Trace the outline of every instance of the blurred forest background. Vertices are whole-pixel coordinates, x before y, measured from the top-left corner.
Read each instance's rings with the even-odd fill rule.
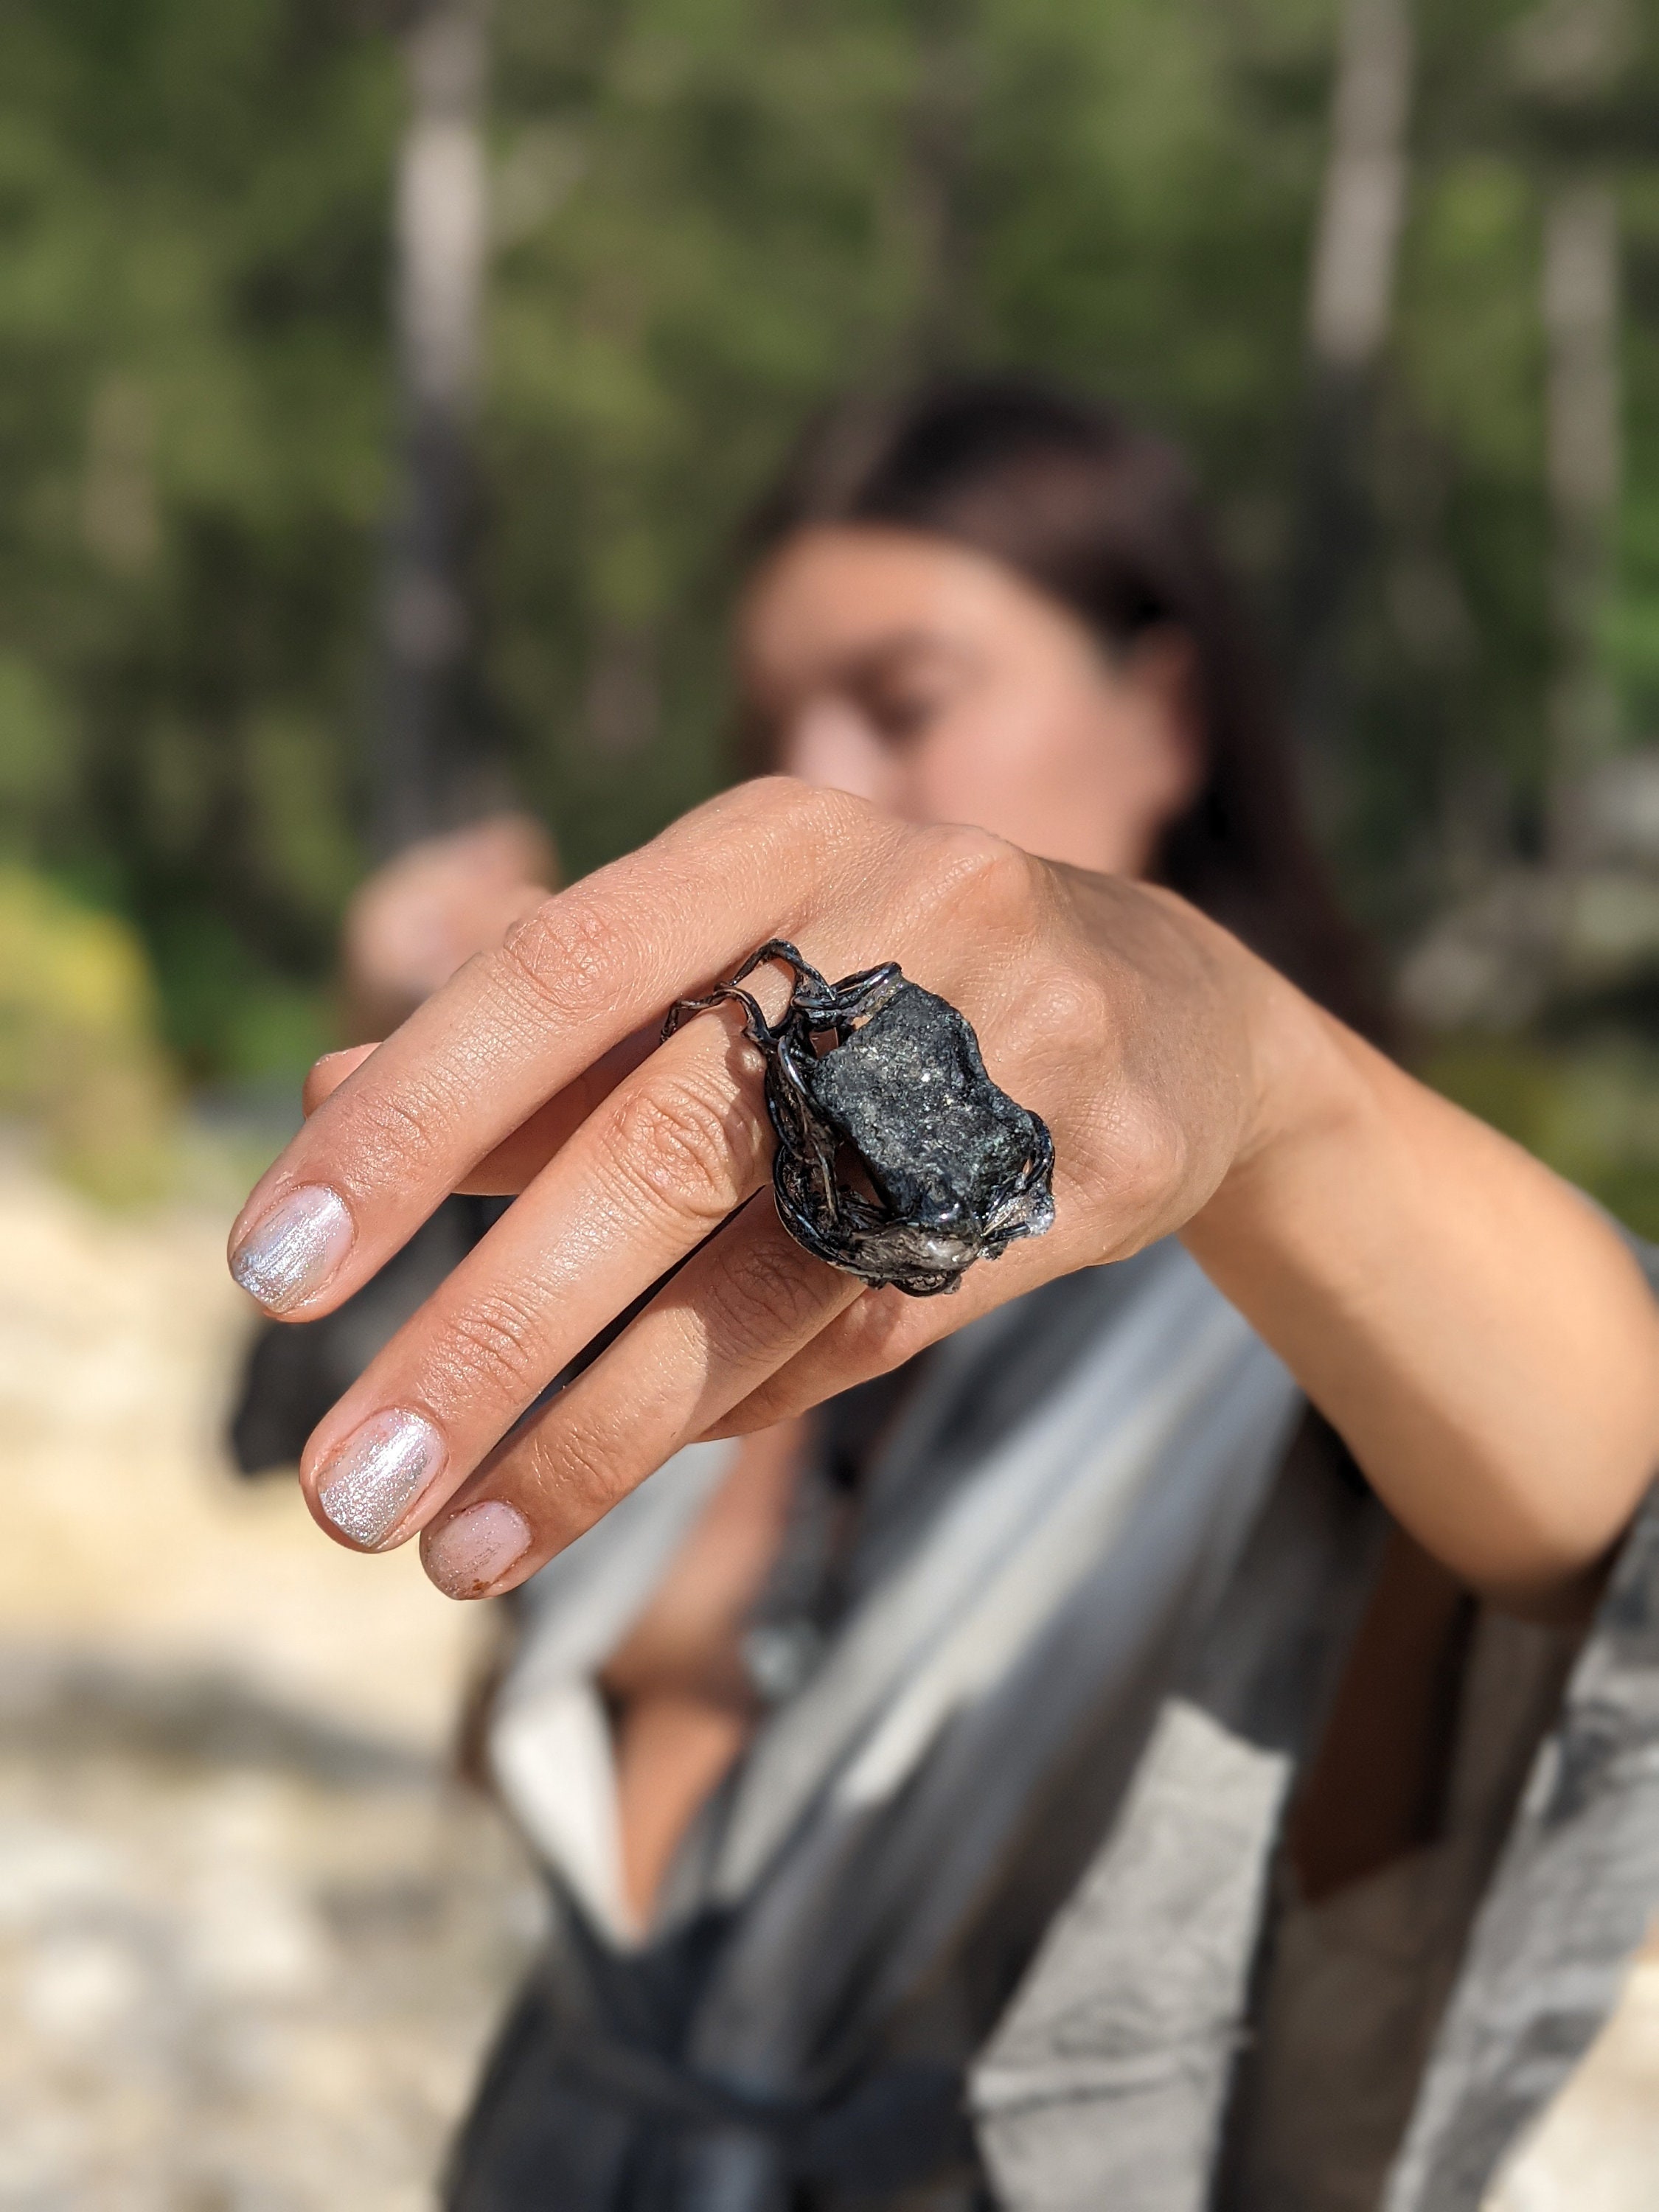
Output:
[[[734,531],[808,412],[837,391],[949,365],[1020,363],[1115,396],[1192,452],[1275,644],[1321,823],[1354,907],[1388,945],[1430,1072],[1659,1234],[1659,8],[1653,0],[1443,0],[1411,18],[1405,0],[494,0],[480,120],[489,221],[476,439],[482,488],[471,713],[499,785],[547,816],[572,874],[641,839],[729,774],[722,637]],[[63,1154],[113,1190],[143,1184],[142,1148],[178,1089],[285,1084],[334,1036],[333,945],[343,901],[371,859],[383,749],[386,537],[398,489],[393,197],[418,12],[362,0],[9,0],[0,25],[0,1097],[55,1114]]]

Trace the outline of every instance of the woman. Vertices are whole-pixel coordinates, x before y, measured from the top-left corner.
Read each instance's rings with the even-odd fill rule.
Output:
[[[1018,386],[933,395],[858,437],[821,440],[774,513],[739,623],[745,692],[765,742],[798,781],[746,787],[546,905],[374,1050],[321,1065],[307,1128],[253,1194],[234,1243],[238,1277],[285,1316],[330,1311],[455,1186],[524,1195],[320,1425],[302,1473],[319,1518],[367,1548],[422,1531],[428,1572],[456,1596],[512,1589],[551,1559],[496,1729],[497,1770],[557,1870],[556,1937],[493,2066],[455,2180],[458,2207],[1158,2205],[1370,2203],[1395,2160],[1392,2205],[1468,2203],[1507,2137],[1452,2063],[1493,1989],[1474,1960],[1411,2117],[1420,2057],[1559,1674],[1559,1638],[1467,1619],[1459,1584],[1504,1607],[1582,1621],[1659,1456],[1659,1311],[1619,1233],[1536,1164],[1413,1084],[1359,1038],[1365,994],[1294,819],[1217,568],[1177,469],[1109,418]],[[1053,1131],[1056,1221],[938,1299],[866,1288],[793,1243],[773,1207],[755,1054],[718,1012],[652,1046],[661,1013],[779,935],[831,975],[890,957],[970,1016],[994,1079]],[[1553,2079],[1510,2004],[1507,2041],[1474,2039],[1509,2129]],[[1652,1900],[1627,1871],[1576,1986],[1610,1978]],[[641,1299],[609,1347],[518,1427],[551,1377]],[[1377,1522],[1353,1462],[1405,1532],[1378,1564]],[[1461,1650],[1466,1686],[1454,1741],[1440,1726]],[[1332,1924],[1328,1910],[1358,1897],[1378,1929]],[[1510,1958],[1556,1918],[1534,1909]]]

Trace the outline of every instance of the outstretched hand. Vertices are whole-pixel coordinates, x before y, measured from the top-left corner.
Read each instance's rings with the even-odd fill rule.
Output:
[[[1251,1139],[1258,1115],[1247,1001],[1285,987],[1222,933],[1165,895],[1045,866],[981,831],[902,825],[842,796],[775,780],[717,799],[644,848],[543,903],[380,1045],[320,1062],[309,1085],[307,1126],[255,1189],[233,1239],[238,1279],[285,1319],[321,1315],[359,1287],[453,1189],[521,1192],[520,1200],[374,1361],[315,1433],[302,1468],[307,1497],[331,1532],[375,1548],[427,1528],[430,1571],[456,1595],[504,1587],[526,1575],[689,1439],[768,1423],[905,1358],[934,1339],[1049,1277],[1128,1254],[1190,1218]],[[655,1044],[664,1009],[723,976],[773,933],[789,935],[830,975],[889,958],[968,1013],[995,1082],[1048,1122],[1056,1146],[1054,1229],[972,1269],[957,1297],[923,1301],[863,1285],[807,1255],[781,1229],[768,1186],[772,1139],[761,1100],[761,1065],[734,1012],[706,1016]],[[614,1343],[528,1423],[514,1425],[583,1347],[660,1283]]]
[[[520,1193],[518,1201],[353,1385],[310,1439],[301,1475],[314,1514],[342,1541],[382,1549],[422,1530],[428,1572],[453,1596],[488,1595],[519,1583],[690,1440],[769,1425],[900,1362],[990,1309],[1057,1275],[1122,1257],[1174,1231],[1291,1369],[1418,1539],[1471,1583],[1530,1607],[1573,1601],[1659,1464],[1659,1310],[1612,1226],[1527,1155],[1407,1078],[1171,893],[1042,863],[984,831],[900,823],[846,796],[771,779],[715,799],[635,853],[538,905],[379,1045],[321,1061],[308,1085],[308,1123],[255,1188],[232,1236],[233,1272],[272,1314],[299,1321],[348,1297],[454,1189]],[[656,1040],[665,1009],[720,981],[771,937],[787,938],[830,976],[891,959],[974,1024],[992,1080],[1047,1123],[1055,1147],[1054,1228],[971,1268],[957,1296],[918,1300],[842,1274],[790,1240],[773,1205],[760,1059],[730,1007]],[[615,1340],[544,1404],[545,1387],[610,1330]],[[756,985],[775,1018],[787,986],[775,972]]]

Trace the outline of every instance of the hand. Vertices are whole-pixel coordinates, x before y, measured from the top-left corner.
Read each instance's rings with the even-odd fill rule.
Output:
[[[239,1276],[287,1318],[313,1316],[349,1296],[453,1188],[522,1189],[520,1200],[360,1378],[311,1440],[302,1480],[324,1525],[366,1547],[398,1542],[426,1523],[433,1575],[457,1595],[506,1586],[526,1575],[684,1442],[714,1431],[761,1425],[901,1360],[977,1315],[1054,1275],[1127,1254],[1189,1218],[1248,1145],[1256,1116],[1249,1006],[1289,987],[1171,896],[1043,865],[982,832],[904,826],[844,797],[772,781],[718,799],[639,852],[539,906],[377,1048],[321,1064],[307,1127],[256,1188],[236,1232]],[[665,1006],[722,977],[773,933],[791,936],[831,976],[889,957],[968,1013],[994,1080],[1048,1121],[1057,1148],[1055,1228],[972,1270],[958,1296],[926,1301],[866,1289],[797,1248],[775,1214],[758,1060],[730,1012],[702,1016],[652,1048]],[[552,1376],[676,1266],[623,1335],[522,1431],[505,1436]]]
[[[325,1312],[361,1285],[454,1188],[524,1195],[386,1348],[315,1431],[301,1472],[314,1513],[341,1540],[376,1549],[424,1529],[428,1571],[452,1595],[485,1595],[519,1582],[690,1439],[768,1425],[898,1363],[992,1307],[1059,1274],[1121,1257],[1175,1230],[1332,1420],[1407,1529],[1462,1578],[1531,1610],[1577,1603],[1659,1462],[1659,1309],[1618,1234],[1581,1197],[1510,1143],[1413,1081],[1172,894],[1037,862],[984,831],[905,825],[848,798],[775,779],[711,801],[642,849],[539,905],[377,1048],[334,1056],[313,1073],[311,1121],[255,1189],[232,1237],[237,1279],[285,1318]],[[781,1230],[767,1188],[771,1146],[756,1054],[728,1007],[653,1043],[665,1008],[721,979],[775,933],[833,977],[890,957],[974,1022],[992,1079],[1048,1121],[1056,1149],[1054,1228],[970,1270],[958,1295],[921,1301],[866,1288],[807,1256]],[[543,1388],[621,1316],[632,1315],[614,1343],[520,1428]]]
[[[350,1018],[357,1035],[384,1036],[476,953],[498,944],[510,925],[535,906],[557,878],[556,856],[544,829],[527,816],[506,814],[420,842],[378,869],[358,890],[349,906],[342,934],[344,981]]]

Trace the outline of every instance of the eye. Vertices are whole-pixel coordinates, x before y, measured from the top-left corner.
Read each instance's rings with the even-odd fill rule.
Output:
[[[866,684],[860,703],[879,736],[895,746],[915,741],[931,728],[949,708],[954,687],[943,671],[915,670],[887,672]]]

